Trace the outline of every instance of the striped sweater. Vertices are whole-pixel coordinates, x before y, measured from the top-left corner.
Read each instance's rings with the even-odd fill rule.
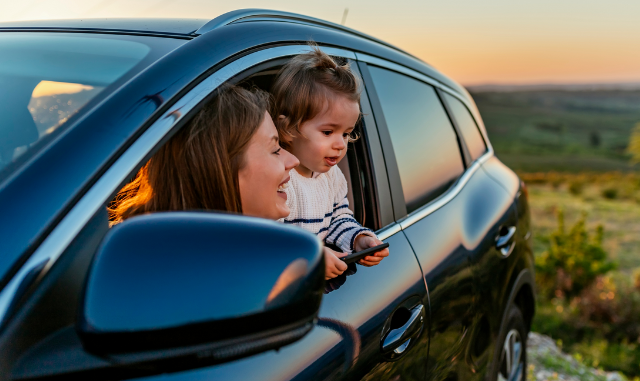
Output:
[[[376,237],[371,230],[363,227],[355,220],[353,213],[349,208],[349,204],[347,196],[348,186],[342,171],[337,166],[333,166],[328,172],[315,175],[311,178],[307,178],[301,175],[293,168],[290,172],[290,178],[289,187],[285,189],[287,196],[287,205],[291,211],[290,215],[282,220],[285,224],[292,224],[300,227],[315,234],[327,244],[333,244],[341,248],[344,252],[349,253],[353,251],[355,238],[361,234],[365,234]]]

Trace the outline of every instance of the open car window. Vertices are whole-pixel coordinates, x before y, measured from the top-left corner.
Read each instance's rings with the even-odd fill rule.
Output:
[[[371,166],[368,160],[367,148],[364,125],[364,120],[360,119],[355,130],[359,137],[356,141],[348,145],[347,154],[338,165],[347,180],[349,207],[354,213],[354,217],[361,225],[374,231],[380,228],[377,218],[374,196]],[[255,67],[239,75],[230,82],[233,84],[247,88],[259,88],[270,93],[272,85],[281,67],[287,62],[289,58],[282,58]],[[115,199],[110,203],[114,206]]]

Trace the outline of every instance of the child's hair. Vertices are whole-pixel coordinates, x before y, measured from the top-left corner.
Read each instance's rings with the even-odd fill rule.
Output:
[[[280,136],[280,144],[286,149],[290,148],[288,143],[293,137],[295,132],[300,133],[300,126],[305,122],[317,116],[329,101],[329,97],[334,94],[341,95],[354,102],[359,102],[360,97],[359,86],[359,79],[351,70],[348,63],[339,61],[323,52],[315,44],[310,44],[311,52],[295,56],[279,71],[272,89],[272,93],[274,100],[271,114]]]

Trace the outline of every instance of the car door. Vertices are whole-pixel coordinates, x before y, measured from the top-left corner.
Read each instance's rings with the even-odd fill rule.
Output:
[[[437,380],[476,379],[480,377],[478,370],[487,364],[489,356],[484,352],[489,343],[487,322],[480,313],[484,293],[477,290],[479,283],[473,266],[488,248],[487,244],[496,225],[505,212],[502,195],[496,196],[496,185],[471,157],[460,132],[447,113],[438,84],[423,75],[386,61],[364,57],[370,64],[362,62],[360,66],[369,89],[375,89],[376,97],[371,97],[379,127],[385,157],[394,156],[396,164],[387,160],[396,216],[420,262],[429,291],[431,306],[431,319],[428,379]],[[480,156],[488,156],[486,146]],[[484,284],[486,293],[494,289]]]

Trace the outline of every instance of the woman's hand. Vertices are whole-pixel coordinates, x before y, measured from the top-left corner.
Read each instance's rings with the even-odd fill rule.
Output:
[[[343,261],[339,259],[349,254],[345,253],[340,253],[326,247],[324,247],[325,267],[325,280],[331,279],[336,277],[342,274],[349,266]]]
[[[383,244],[384,243],[376,238],[363,234],[362,234],[357,236],[355,241],[354,246],[355,251],[360,251]],[[388,247],[375,253],[371,256],[367,256],[359,261],[358,263],[364,266],[370,267],[379,264],[383,258],[388,256],[389,252]]]

